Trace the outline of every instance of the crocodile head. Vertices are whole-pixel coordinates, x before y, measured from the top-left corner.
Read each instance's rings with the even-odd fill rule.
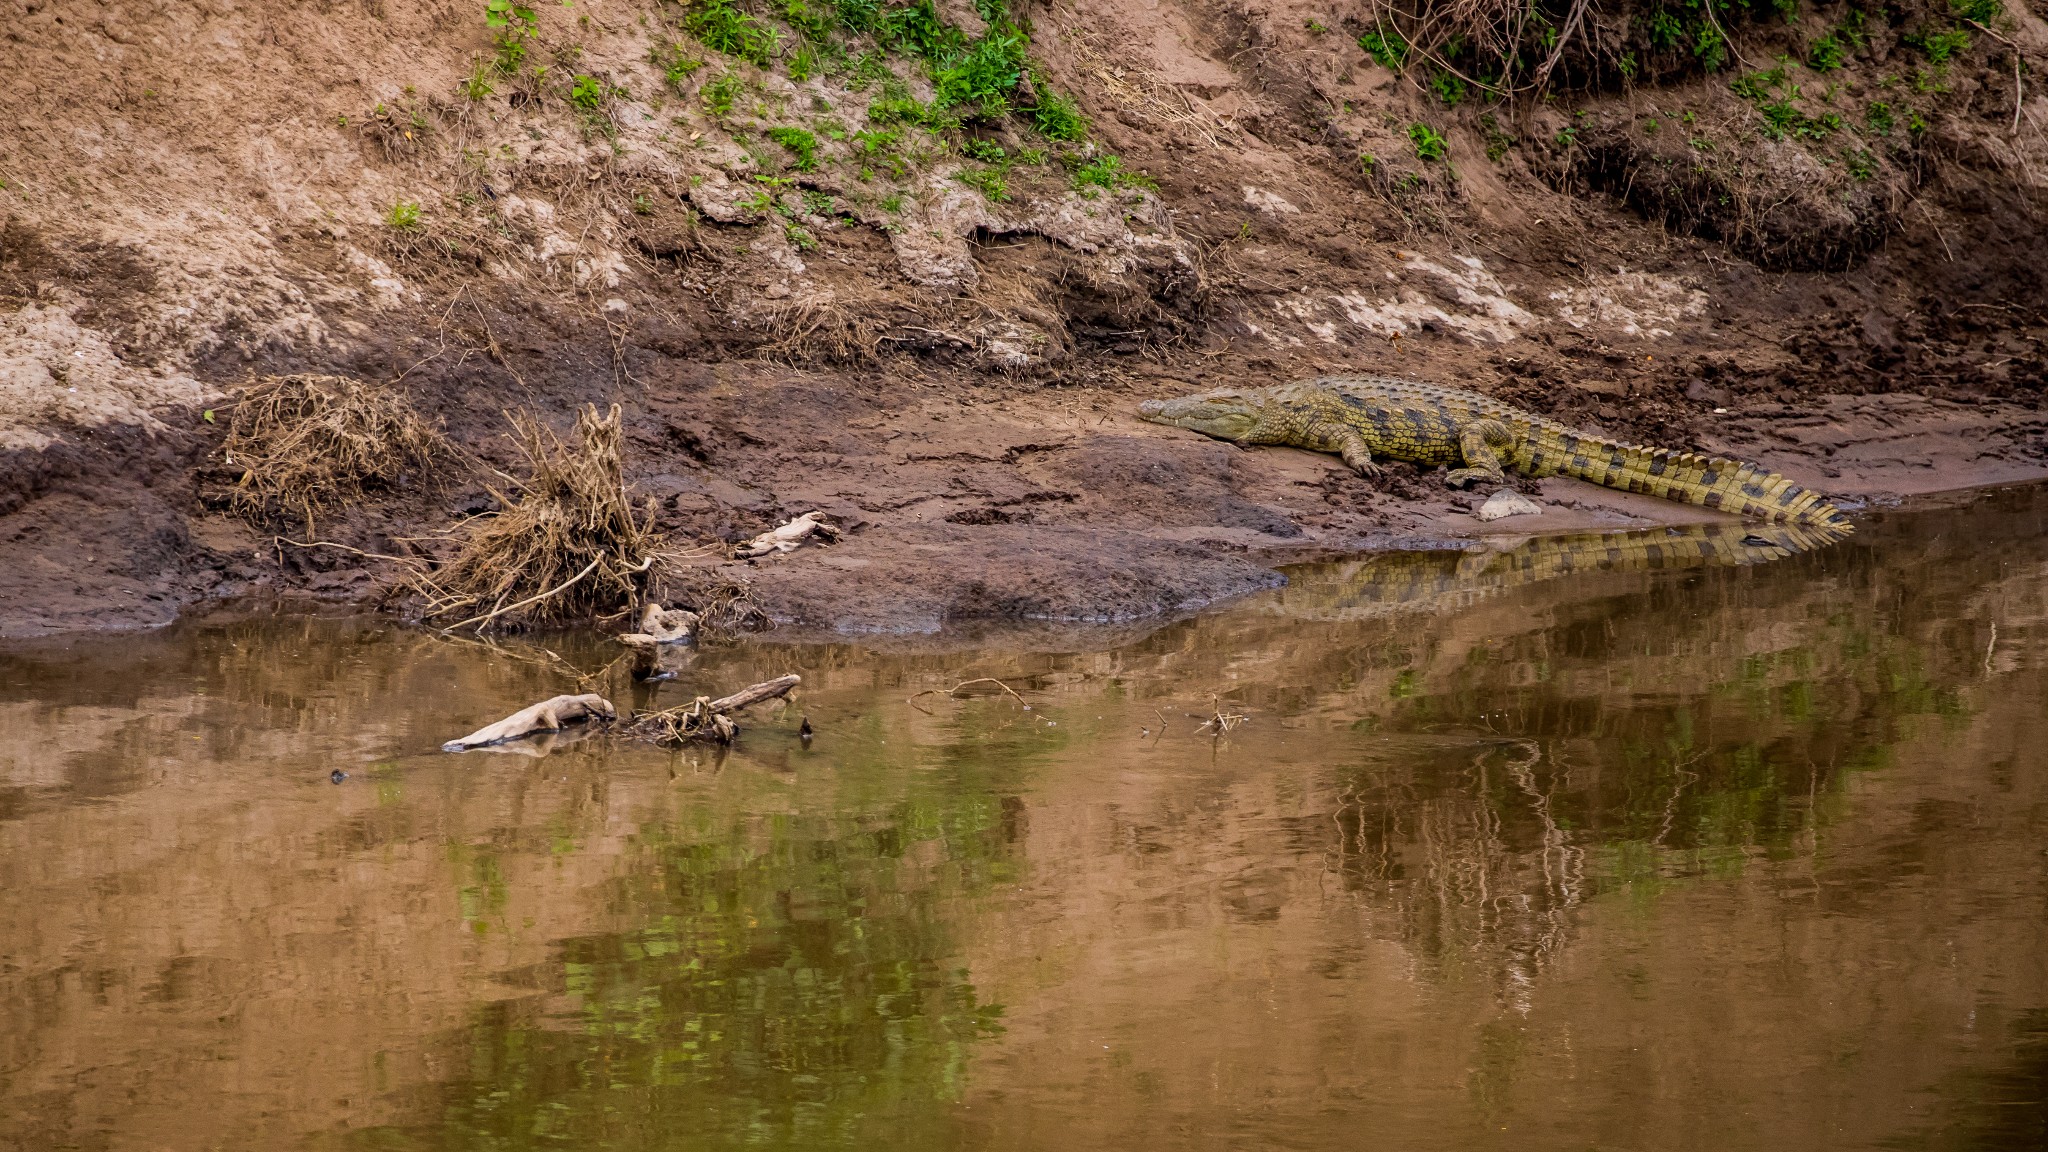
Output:
[[[1226,388],[1168,400],[1147,400],[1139,405],[1139,414],[1148,421],[1188,429],[1224,440],[1243,440],[1257,428],[1264,411],[1264,397],[1256,390]]]

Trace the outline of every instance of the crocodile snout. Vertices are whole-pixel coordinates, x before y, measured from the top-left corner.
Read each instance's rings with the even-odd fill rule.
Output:
[[[1140,403],[1138,410],[1142,416],[1151,417],[1162,414],[1165,410],[1165,402],[1160,400],[1147,400]]]

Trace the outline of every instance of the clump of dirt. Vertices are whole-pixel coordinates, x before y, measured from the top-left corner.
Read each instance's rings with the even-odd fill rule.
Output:
[[[650,508],[642,513],[633,508],[623,477],[621,409],[615,404],[602,416],[592,404],[579,413],[573,449],[537,419],[522,414],[511,417],[516,436],[531,467],[531,476],[519,485],[516,499],[492,490],[504,510],[470,520],[461,528],[462,547],[446,565],[414,576],[414,586],[428,601],[424,616],[435,619],[471,612],[449,627],[507,627],[598,616],[624,611],[642,598],[659,557]]]
[[[241,473],[228,498],[234,507],[253,520],[262,521],[285,514],[304,521],[310,535],[316,512],[367,491],[394,491],[450,454],[450,445],[439,430],[420,417],[405,398],[388,387],[343,376],[292,374],[267,378],[248,391],[234,408],[223,450],[224,463]]]

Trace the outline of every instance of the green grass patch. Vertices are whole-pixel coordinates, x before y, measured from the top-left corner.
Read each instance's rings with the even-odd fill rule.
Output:
[[[1010,99],[1023,75],[1026,64],[1025,39],[1021,33],[1006,26],[992,29],[954,62],[936,73],[936,102],[943,107],[965,106],[975,108],[983,118],[999,119],[1010,111]]]
[[[704,105],[713,115],[721,118],[731,115],[738,99],[745,91],[744,81],[735,73],[727,72],[703,88],[701,95]]]
[[[765,135],[796,157],[793,166],[797,171],[808,172],[816,169],[818,142],[814,133],[806,129],[795,127],[775,127],[767,130]]]
[[[679,94],[683,93],[692,74],[704,66],[704,61],[688,51],[679,43],[668,42],[655,44],[650,51],[650,62],[663,72],[664,83]]]
[[[1113,190],[1129,187],[1155,188],[1156,184],[1149,176],[1128,168],[1118,156],[1105,154],[1080,164],[1073,169],[1072,186],[1078,190],[1093,188]]]
[[[1924,30],[1918,34],[1905,37],[1905,42],[1920,49],[1932,64],[1941,65],[1968,49],[1972,41],[1971,33],[1963,29],[1952,28],[1940,30]]]
[[[418,230],[423,224],[423,213],[420,203],[409,201],[398,201],[387,210],[384,220],[385,224],[394,231],[411,232]]]
[[[730,0],[697,0],[683,23],[690,33],[712,50],[765,67],[780,42],[780,34],[766,23],[737,9]]]
[[[1061,142],[1078,142],[1086,138],[1089,128],[1088,121],[1072,99],[1055,91],[1042,82],[1034,81],[1034,88],[1038,95],[1037,103],[1028,110],[1033,129],[1046,139]]]
[[[992,203],[1010,200],[1007,183],[1007,174],[1002,168],[993,167],[981,169],[963,169],[955,174],[956,179],[980,191]]]

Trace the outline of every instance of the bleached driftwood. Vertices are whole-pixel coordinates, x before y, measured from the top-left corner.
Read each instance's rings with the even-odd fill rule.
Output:
[[[609,700],[594,694],[558,696],[530,706],[464,737],[443,744],[442,751],[457,752],[516,739],[533,733],[559,731],[566,723],[590,720],[610,721],[616,719],[616,711]]]
[[[747,543],[736,548],[734,554],[737,560],[793,551],[812,538],[834,543],[841,535],[837,527],[825,521],[823,512],[811,511],[792,519],[772,530],[759,535]]]

